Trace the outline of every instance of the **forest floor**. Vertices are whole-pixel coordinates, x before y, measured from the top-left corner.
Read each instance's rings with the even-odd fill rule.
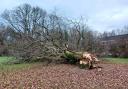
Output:
[[[128,64],[122,64],[104,63],[99,64],[97,65],[103,68],[99,71],[97,68],[89,70],[87,69],[81,69],[77,66],[76,65],[62,64],[53,64],[45,65],[41,63],[36,63],[34,64],[28,65],[24,68],[22,69],[18,69],[14,71],[7,70],[1,71],[0,69],[0,89],[128,89]],[[19,65],[21,64],[16,64]]]

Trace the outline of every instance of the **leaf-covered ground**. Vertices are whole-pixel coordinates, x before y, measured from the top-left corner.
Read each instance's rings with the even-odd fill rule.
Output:
[[[65,64],[51,65],[47,66],[43,66],[40,64],[36,66],[35,66],[32,68],[21,70],[18,71],[0,72],[0,89],[128,89],[128,65],[126,64],[100,64],[101,67],[103,67],[101,71],[99,71],[96,69],[89,70],[81,69],[77,66]]]

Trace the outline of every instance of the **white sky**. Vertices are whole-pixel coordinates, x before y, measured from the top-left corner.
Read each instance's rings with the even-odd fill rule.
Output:
[[[124,27],[122,26],[128,25],[128,0],[1,0],[0,7],[0,13],[1,13],[6,9],[12,9],[21,4],[27,3],[36,6],[38,6],[50,12],[56,8],[57,8],[57,11],[60,15],[65,16],[71,18],[76,18],[76,19],[81,17],[82,16],[87,19],[88,19],[88,24],[92,29],[96,30],[101,31],[101,32],[106,30],[107,31],[114,29]]]

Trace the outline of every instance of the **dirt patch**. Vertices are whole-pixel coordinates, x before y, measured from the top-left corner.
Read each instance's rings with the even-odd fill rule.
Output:
[[[100,64],[100,65],[102,68],[99,72],[98,69],[94,69],[90,70],[81,69],[78,67],[73,65],[63,64],[59,65],[58,63],[58,65],[54,65],[44,66],[39,65],[38,67],[27,70],[17,71],[19,72],[2,73],[1,71],[0,76],[0,89],[39,89],[128,89],[128,65],[120,64]]]

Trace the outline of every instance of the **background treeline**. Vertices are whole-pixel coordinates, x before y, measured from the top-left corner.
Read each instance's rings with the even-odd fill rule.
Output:
[[[106,54],[106,56],[119,57],[128,57],[128,28],[126,25],[124,28],[120,29],[113,30],[110,32],[104,32],[102,35],[102,39],[106,39],[106,44],[105,42],[106,46],[105,44],[103,48],[104,52],[102,52]]]
[[[82,19],[76,20],[71,20],[67,18],[57,15],[55,11],[51,13],[49,13],[39,7],[34,7],[28,4],[24,4],[24,5],[19,6],[12,10],[6,10],[2,13],[1,18],[2,16],[3,20],[0,26],[0,55],[9,55],[17,57],[19,59],[27,61],[44,57],[48,56],[49,57],[56,57],[62,55],[62,54],[65,49],[65,44],[69,45],[70,50],[77,51],[87,51],[99,54],[103,52],[104,51],[103,47],[100,43],[100,39],[107,36],[116,35],[116,30],[109,33],[106,32],[102,34],[90,29],[90,28],[86,23],[86,21]]]

